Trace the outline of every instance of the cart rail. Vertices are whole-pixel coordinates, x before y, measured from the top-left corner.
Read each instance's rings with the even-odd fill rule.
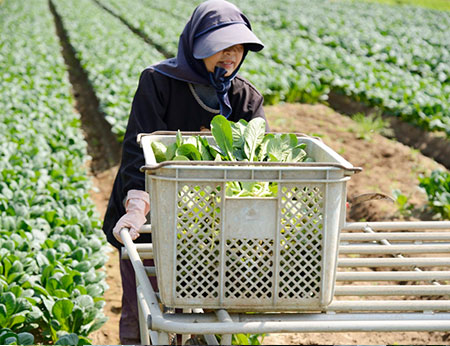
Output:
[[[123,256],[131,259],[137,278],[138,299],[141,312],[141,322],[142,342],[147,342],[151,340],[153,344],[169,344],[168,333],[187,334],[209,334],[208,343],[216,343],[210,334],[223,334],[222,344],[231,344],[231,334],[240,333],[259,333],[393,331],[450,331],[450,221],[435,221],[431,222],[363,222],[347,223],[341,231],[338,266],[333,302],[321,310],[289,312],[277,311],[269,313],[236,313],[222,309],[207,313],[165,313],[161,311],[157,293],[153,291],[147,274],[154,274],[154,269],[143,267],[142,259],[153,258],[153,250],[151,244],[134,244],[125,229],[121,233],[125,245]],[[151,226],[144,226],[141,232],[151,232]]]

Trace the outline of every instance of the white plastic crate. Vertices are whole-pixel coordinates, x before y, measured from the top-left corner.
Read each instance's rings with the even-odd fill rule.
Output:
[[[168,307],[193,308],[223,308],[231,310],[262,311],[294,310],[319,308],[328,305],[333,298],[340,228],[345,220],[346,182],[357,169],[318,139],[299,136],[299,142],[307,143],[306,151],[315,163],[282,164],[278,163],[246,163],[187,161],[156,164],[150,142],[157,141],[167,144],[175,142],[175,133],[141,134],[139,140],[144,152],[147,190],[150,194],[152,233],[158,285],[162,302]],[[277,197],[229,197],[225,195],[225,184],[235,181],[274,182],[278,184]],[[204,136],[212,142],[212,137]]]

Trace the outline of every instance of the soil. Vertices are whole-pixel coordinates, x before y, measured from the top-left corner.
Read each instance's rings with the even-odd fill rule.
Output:
[[[370,139],[359,139],[356,123],[349,117],[338,113],[325,105],[280,104],[264,108],[272,131],[280,132],[295,132],[318,136],[330,147],[355,166],[362,167],[363,171],[353,176],[348,183],[348,199],[350,203],[360,194],[374,192],[392,195],[393,189],[398,189],[409,198],[409,202],[415,206],[407,219],[428,220],[432,217],[426,210],[426,195],[418,189],[418,174],[429,172],[434,169],[446,169],[442,165],[423,155],[419,151],[377,134],[371,134]],[[450,333],[411,332],[381,333],[360,333],[320,333],[298,334],[271,334],[264,338],[263,344],[304,344],[308,345],[331,344],[450,344]],[[100,330],[90,335],[94,344],[111,345],[120,344],[118,330],[121,305],[121,283],[116,250],[112,249],[106,266],[108,289],[105,295],[106,304],[104,310],[109,320]],[[348,221],[373,220],[379,221],[405,219],[391,201],[376,200],[352,205],[347,217]],[[93,188],[91,192],[92,199],[96,205],[99,215],[103,217],[118,165],[110,166],[103,170],[97,169],[102,165],[94,164],[98,168],[92,171]]]

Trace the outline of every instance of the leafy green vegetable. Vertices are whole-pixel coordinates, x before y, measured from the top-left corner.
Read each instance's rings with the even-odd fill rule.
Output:
[[[245,141],[244,146],[244,151],[249,161],[254,161],[255,156],[257,148],[259,147],[262,142],[264,138],[265,130],[265,122],[263,118],[254,118],[246,127],[243,136]]]
[[[439,217],[446,219],[450,219],[450,173],[445,171],[435,170],[428,176],[423,176],[419,177],[420,186],[426,191],[430,207],[436,212]]]
[[[167,147],[159,142],[152,142],[152,146],[157,162],[169,161],[168,156],[173,160],[233,161],[288,162],[296,163],[313,160],[305,154],[306,143],[299,143],[296,134],[265,134],[265,119],[259,118],[252,119],[249,123],[242,119],[236,123],[229,121],[221,115],[216,115],[211,122],[211,132],[215,142],[210,144],[205,137],[196,136],[184,139],[181,132],[177,131],[176,141]],[[275,196],[277,192],[277,184],[268,182],[227,182],[226,196],[249,197],[266,197]],[[174,152],[176,155],[166,155],[169,151]]]
[[[165,145],[159,142],[152,142],[151,146],[158,164],[160,162],[173,160],[234,161],[251,161],[290,162],[295,163],[313,160],[307,156],[305,149],[307,144],[298,142],[296,134],[265,134],[265,120],[262,118],[256,118],[247,123],[244,119],[236,123],[229,121],[221,115],[216,115],[211,122],[211,132],[215,142],[210,144],[205,137],[196,136],[184,139],[178,130],[175,142],[166,147]],[[251,191],[254,187],[245,190]]]
[[[221,115],[216,115],[211,122],[211,132],[217,144],[221,150],[225,160],[230,161],[235,161],[233,153],[233,137],[232,128],[230,123],[225,117]]]

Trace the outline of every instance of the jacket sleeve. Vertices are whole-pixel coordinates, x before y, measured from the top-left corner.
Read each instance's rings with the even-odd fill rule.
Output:
[[[126,212],[123,203],[128,191],[132,189],[145,190],[145,175],[139,169],[145,162],[142,150],[137,142],[137,135],[140,133],[148,133],[159,130],[165,130],[167,127],[164,121],[164,117],[166,110],[166,100],[163,95],[167,95],[167,83],[164,83],[164,79],[158,80],[158,74],[148,70],[144,70],[141,74],[137,90],[133,99],[131,110],[125,135],[122,147],[122,158],[119,170],[116,176],[103,223],[103,230],[109,242],[114,246],[118,248],[122,246],[115,238],[112,233],[112,230],[122,215]],[[142,240],[147,237],[141,236]]]
[[[137,142],[137,135],[140,133],[150,133],[159,130],[166,130],[167,126],[164,121],[164,115],[166,111],[166,103],[164,97],[168,93],[164,93],[165,85],[159,81],[155,73],[149,70],[144,70],[141,75],[138,87],[133,100],[130,114],[122,148],[122,160],[119,173],[124,183],[121,193],[125,196],[129,190],[133,189],[144,190],[145,186],[144,181],[144,174],[140,171],[140,167],[144,165],[144,158],[142,149]]]

